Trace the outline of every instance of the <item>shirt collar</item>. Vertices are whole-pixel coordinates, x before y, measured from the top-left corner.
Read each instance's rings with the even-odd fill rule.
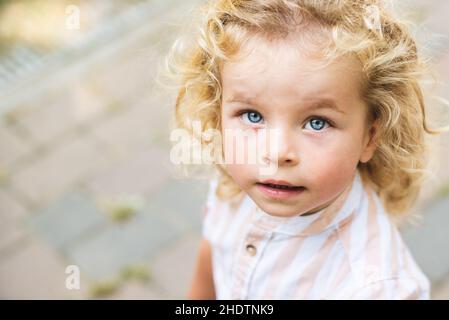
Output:
[[[327,207],[313,214],[305,216],[282,217],[272,216],[262,210],[254,203],[253,218],[253,224],[263,229],[294,236],[307,236],[320,233],[327,229],[334,227],[345,220],[351,218],[359,209],[363,194],[363,189],[362,180],[359,171],[356,170],[353,180],[334,202]]]

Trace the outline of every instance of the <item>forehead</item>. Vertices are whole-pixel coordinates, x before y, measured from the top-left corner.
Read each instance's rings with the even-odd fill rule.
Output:
[[[356,58],[348,55],[329,60],[319,59],[311,47],[299,44],[295,41],[287,40],[269,41],[258,37],[249,40],[232,61],[226,62],[223,66],[221,72],[224,99],[234,98],[238,96],[270,100],[276,99],[283,100],[287,103],[292,99],[297,100],[316,98],[319,94],[345,104],[348,100],[360,98],[362,75],[360,64]]]

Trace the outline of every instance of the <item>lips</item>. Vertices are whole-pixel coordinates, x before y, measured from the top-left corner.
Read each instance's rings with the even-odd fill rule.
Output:
[[[302,187],[296,186],[279,185],[277,184],[262,184],[268,187],[283,190],[292,190],[301,188]]]
[[[256,184],[259,190],[260,190],[267,196],[271,198],[280,199],[286,199],[300,194],[306,189],[301,186],[296,186],[288,182],[281,180],[267,180]]]
[[[261,184],[266,185],[273,188],[284,189],[288,190],[289,189],[297,189],[302,187],[300,186],[296,186],[286,181],[282,180],[266,180],[257,184]]]

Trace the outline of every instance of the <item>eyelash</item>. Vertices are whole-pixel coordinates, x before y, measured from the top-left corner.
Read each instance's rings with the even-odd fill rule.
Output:
[[[328,127],[334,127],[334,123],[325,117],[321,116],[312,116],[308,118],[306,123],[308,123],[310,120],[317,119],[321,120],[325,122],[330,126]],[[245,110],[240,110],[240,111],[236,113],[236,117],[242,118],[241,117],[244,115],[252,112],[260,115],[263,121],[263,116],[257,111],[250,109],[243,109]],[[260,123],[258,123],[251,123],[256,125]],[[317,131],[322,131],[322,129],[320,130],[314,130]]]

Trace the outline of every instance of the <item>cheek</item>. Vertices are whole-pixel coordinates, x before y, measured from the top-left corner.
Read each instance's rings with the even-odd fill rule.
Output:
[[[225,166],[226,170],[228,173],[233,179],[238,186],[244,190],[246,190],[252,183],[254,175],[253,175],[251,166],[246,165],[242,164],[226,164]]]
[[[245,135],[240,128],[233,128],[228,124],[227,126],[223,126],[222,137],[223,135],[223,151],[226,169],[229,174],[239,186],[244,190],[252,184],[254,179],[257,175],[258,166],[256,136],[251,134],[252,133],[247,131]]]
[[[308,153],[307,165],[303,163],[306,168],[304,172],[308,172],[308,179],[316,189],[314,190],[320,190],[325,193],[339,192],[349,180],[350,181],[357,167],[360,154],[360,143],[355,139],[343,139],[338,143],[333,142],[326,146],[311,148],[308,150],[315,150]]]
[[[315,190],[321,190],[323,191],[328,190],[328,192],[336,192],[349,180],[351,176],[355,171],[354,166],[350,165],[346,162],[334,162],[333,165],[321,165],[317,164],[313,171],[316,173],[312,178],[313,185],[315,186]]]
[[[356,167],[351,161],[346,161],[341,157],[336,156],[333,161],[326,163],[315,161],[313,169],[309,170],[310,174],[309,178],[311,190],[316,198],[322,203],[324,203],[332,200],[346,188],[351,181],[355,173]]]

